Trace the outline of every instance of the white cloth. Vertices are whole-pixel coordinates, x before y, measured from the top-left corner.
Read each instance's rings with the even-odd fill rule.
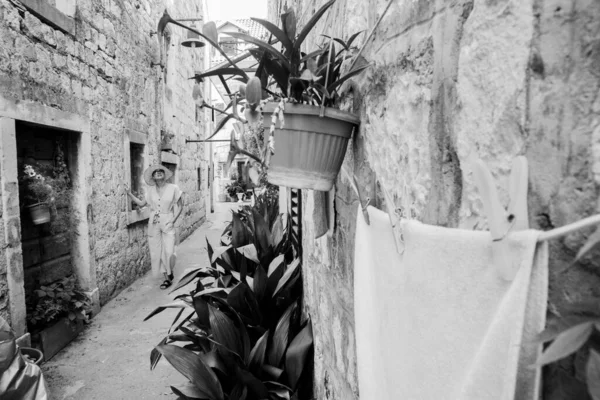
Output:
[[[526,231],[511,233],[508,238],[511,258],[520,264],[518,274],[511,283],[500,278],[492,262],[490,232],[471,231],[431,226],[412,221],[401,221],[405,247],[403,255],[397,253],[388,215],[370,206],[369,211],[371,225],[366,225],[361,210],[357,214],[355,257],[355,312],[359,390],[363,399],[392,400],[490,400],[537,399],[540,381],[540,368],[530,368],[540,350],[540,345],[533,342],[534,336],[544,328],[547,292],[547,244],[537,245],[538,231]]]

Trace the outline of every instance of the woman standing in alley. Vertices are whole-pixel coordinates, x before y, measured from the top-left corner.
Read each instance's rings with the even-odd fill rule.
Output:
[[[129,188],[125,186],[126,194],[140,207],[148,205],[151,210],[148,226],[148,238],[153,274],[164,273],[165,281],[160,285],[160,289],[166,289],[171,285],[174,278],[172,270],[174,266],[176,258],[174,254],[176,235],[174,226],[183,209],[182,191],[177,185],[165,182],[172,176],[171,171],[161,165],[154,165],[147,168],[144,172],[144,179],[149,187],[144,200],[139,199],[131,193]]]

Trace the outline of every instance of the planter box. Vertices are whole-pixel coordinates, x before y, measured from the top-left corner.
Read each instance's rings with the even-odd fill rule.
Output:
[[[49,360],[69,343],[76,338],[83,329],[83,321],[79,320],[72,322],[67,318],[62,318],[54,325],[41,331],[38,336],[39,343],[44,356],[45,360]]]
[[[285,121],[283,129],[279,128],[281,122],[277,121],[274,135],[275,143],[275,150],[268,167],[268,180],[271,184],[293,188],[329,191],[333,186],[336,180],[345,156],[348,142],[354,130],[360,123],[360,119],[356,115],[333,108],[325,108],[324,117],[320,116],[321,107],[299,104],[286,104],[284,114]],[[263,109],[265,130],[269,131],[271,121],[269,117],[277,106],[277,103],[267,103]]]

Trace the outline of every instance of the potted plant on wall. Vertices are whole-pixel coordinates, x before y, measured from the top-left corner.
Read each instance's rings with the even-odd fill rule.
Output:
[[[50,208],[54,200],[54,191],[51,177],[40,172],[41,168],[37,165],[23,164],[22,168],[20,168],[19,185],[21,192],[23,202],[29,211],[34,224],[38,225],[49,222],[51,218]]]
[[[69,229],[70,224],[75,217],[71,211],[72,196],[73,192],[71,181],[62,146],[58,141],[55,156],[52,165],[42,163],[32,159],[19,163],[19,171],[18,176],[21,201],[29,211],[34,224],[38,225],[51,222],[50,232],[63,232]],[[65,211],[62,215],[58,215],[58,209]],[[56,218],[51,218],[53,213]]]
[[[227,34],[257,47],[250,51],[259,61],[255,77],[249,78],[241,68],[230,66],[196,75],[197,81],[209,76],[240,75],[238,79],[248,84],[238,97],[234,96],[231,107],[232,112],[228,117],[266,128],[268,133],[268,139],[263,147],[263,156],[253,158],[261,164],[268,166],[268,182],[277,185],[327,191],[333,186],[344,158],[349,138],[361,122],[357,115],[338,109],[339,91],[342,84],[368,67],[364,64],[356,67],[356,59],[347,64],[347,60],[352,59],[352,44],[360,32],[353,35],[347,41],[331,38],[320,48],[304,52],[301,48],[306,38],[319,20],[336,0],[331,0],[317,11],[297,35],[297,21],[293,11],[286,11],[281,15],[282,29],[267,21],[256,18],[252,19],[263,25],[281,44],[280,50],[268,43],[243,33],[232,32]],[[232,148],[230,160],[238,153],[243,151],[232,136]],[[238,104],[244,105],[244,119],[237,113]],[[272,118],[264,118],[263,113],[271,114]]]

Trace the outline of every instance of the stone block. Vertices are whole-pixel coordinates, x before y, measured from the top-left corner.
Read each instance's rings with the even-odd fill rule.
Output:
[[[54,53],[53,56],[53,64],[56,69],[63,70],[66,68],[67,64],[67,57],[59,53]]]

